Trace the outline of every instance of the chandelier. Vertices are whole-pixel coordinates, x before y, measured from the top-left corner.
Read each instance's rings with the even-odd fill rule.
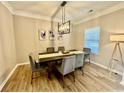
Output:
[[[61,5],[62,14],[62,18],[61,23],[58,23],[58,32],[60,35],[65,34],[71,33],[70,32],[70,20],[66,21],[65,20],[65,6],[67,2],[65,1],[63,1]]]

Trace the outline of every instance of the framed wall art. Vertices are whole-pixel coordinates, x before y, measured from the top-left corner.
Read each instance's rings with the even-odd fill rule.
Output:
[[[44,30],[39,30],[41,29],[38,30],[39,40],[46,40],[46,31]]]
[[[55,32],[51,31],[49,31],[49,38],[50,40],[54,40],[55,38]]]

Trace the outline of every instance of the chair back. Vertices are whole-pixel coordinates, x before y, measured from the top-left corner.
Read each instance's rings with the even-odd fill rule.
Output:
[[[88,54],[92,53],[91,52],[91,49],[89,48],[83,48],[83,51]]]
[[[59,48],[58,46],[58,51],[64,52],[65,50],[64,46],[60,46]]]
[[[54,47],[48,47],[47,49],[47,53],[54,53],[55,52]]]
[[[84,54],[78,54],[77,53],[76,58],[75,68],[83,67],[84,59],[83,61],[84,57]]]
[[[66,57],[62,60],[64,61],[62,65],[63,72],[62,70],[63,73],[61,74],[65,75],[70,73],[74,71],[75,69],[75,64],[76,60],[75,55],[73,56]]]
[[[33,71],[36,67],[34,61],[34,60],[31,54],[29,56],[30,66],[31,64],[31,68]]]

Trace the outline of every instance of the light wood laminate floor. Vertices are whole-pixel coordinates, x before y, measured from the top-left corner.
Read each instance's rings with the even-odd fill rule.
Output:
[[[72,91],[74,92],[79,91],[77,92],[83,91],[83,92],[87,91],[91,92],[102,91],[100,92],[107,91],[124,91],[124,86],[120,85],[119,83],[121,79],[121,76],[118,75],[113,73],[111,77],[109,77],[108,72],[108,71],[93,64],[86,64],[84,67],[84,75],[82,75],[80,70],[77,70],[75,74],[76,74],[76,79],[75,83],[74,83],[72,75],[69,75],[65,76],[64,83],[65,81],[65,88],[62,87],[62,83],[53,75],[51,80],[48,79],[46,74],[43,71],[42,76],[33,80],[33,84],[30,84],[31,71],[30,66],[31,65],[26,65],[20,66],[16,69],[14,73],[8,81],[4,87],[2,91],[10,91],[12,92],[17,91],[21,92],[22,91],[27,91],[25,92],[32,91],[30,92],[34,91],[39,92],[39,91],[44,92],[50,92],[56,91],[54,92],[61,91],[59,92],[66,91]],[[38,74],[37,72],[36,75]]]

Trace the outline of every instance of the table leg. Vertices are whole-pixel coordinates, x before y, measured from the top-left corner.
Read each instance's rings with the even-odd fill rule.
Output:
[[[48,78],[51,79],[51,76],[55,63],[53,60],[52,62],[48,62]]]
[[[51,67],[51,62],[48,62],[48,78],[51,79],[51,75],[52,67],[51,69],[52,65]]]

